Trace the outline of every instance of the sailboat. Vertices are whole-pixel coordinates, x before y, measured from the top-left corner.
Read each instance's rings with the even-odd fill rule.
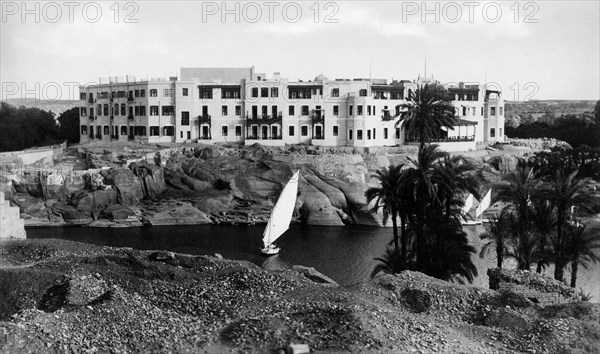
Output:
[[[260,251],[266,255],[272,255],[276,254],[281,250],[274,243],[284,232],[288,230],[291,220],[296,202],[299,177],[299,169],[287,183],[280,195],[272,211],[263,235],[263,247]]]

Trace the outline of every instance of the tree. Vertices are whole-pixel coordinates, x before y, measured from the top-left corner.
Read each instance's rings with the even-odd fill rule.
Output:
[[[371,274],[371,278],[374,278],[378,273],[393,274],[398,273],[405,269],[404,266],[404,262],[400,258],[399,253],[394,249],[388,246],[385,252],[382,256],[373,258],[378,261]]]
[[[551,233],[555,228],[556,222],[556,213],[553,205],[547,198],[538,198],[533,199],[532,210],[532,221],[535,228],[539,234],[539,239],[538,250],[540,253],[540,257],[537,263],[536,272],[541,274],[542,270],[552,261],[551,253],[547,252],[548,238]]]
[[[58,135],[58,130],[52,113],[41,110],[37,108],[28,108],[22,107],[16,108],[3,102],[0,105],[0,151],[10,151],[19,150],[36,146],[41,146],[54,144],[61,141]]]
[[[491,220],[490,225],[488,230],[480,235],[480,239],[483,241],[487,241],[483,246],[479,254],[480,258],[484,258],[490,251],[493,247],[495,249],[497,261],[497,267],[502,268],[504,259],[510,251],[509,249],[509,245],[512,235],[512,231],[511,229],[515,223],[514,215],[507,210],[503,210]]]
[[[594,113],[594,119],[596,123],[596,124],[600,125],[600,100],[598,100],[595,106]]]
[[[427,262],[426,255],[426,239],[425,226],[433,224],[427,218],[432,208],[442,206],[438,192],[444,190],[448,190],[452,189],[452,181],[441,166],[440,162],[448,154],[439,149],[438,145],[429,145],[425,146],[422,144],[419,149],[418,155],[416,160],[409,158],[413,166],[406,170],[406,176],[401,187],[401,195],[410,196],[413,205],[412,212],[416,237],[416,252],[417,258],[416,263],[418,269],[424,269]]]
[[[62,139],[67,140],[68,143],[78,143],[80,139],[79,124],[79,107],[74,107],[64,112],[58,117],[59,129],[59,135]]]
[[[400,118],[396,125],[400,124],[409,136],[417,134],[422,145],[429,142],[431,138],[438,135],[442,126],[451,129],[456,125],[455,110],[452,104],[452,99],[445,88],[438,84],[425,84],[409,94],[408,101],[400,106]]]
[[[537,178],[535,170],[524,160],[520,159],[517,164],[515,171],[505,176],[504,179],[508,184],[500,186],[497,190],[497,195],[496,200],[504,201],[508,203],[504,210],[514,213],[515,219],[515,223],[511,229],[513,233],[512,240],[513,245],[512,252],[508,255],[518,260],[518,269],[528,269],[531,264],[539,255],[537,252],[537,245],[531,244],[535,240],[539,240],[539,237],[533,232],[531,222],[532,214],[530,206],[539,188],[540,182]]]
[[[420,270],[427,274],[440,279],[462,283],[466,280],[467,282],[472,283],[477,274],[477,269],[472,260],[471,255],[476,252],[475,248],[469,244],[467,234],[462,229],[460,224],[450,223],[444,223],[431,229],[430,240],[435,238],[436,242],[428,246],[430,256],[427,263],[424,268]]]
[[[585,268],[591,263],[596,263],[600,261],[600,256],[594,251],[600,249],[600,234],[597,230],[589,229],[585,226],[579,226],[575,223],[576,226],[569,226],[568,239],[567,237],[565,252],[567,257],[571,262],[571,277],[570,286],[575,289],[579,264]]]
[[[477,199],[481,199],[480,191],[481,185],[481,180],[476,174],[476,169],[474,164],[461,155],[454,155],[452,156],[445,156],[442,162],[442,166],[449,181],[452,182],[449,189],[444,190],[445,193],[444,200],[446,222],[450,222],[450,218],[460,216],[461,209],[454,210],[457,212],[453,214],[452,205],[455,204],[462,207],[464,204],[461,198],[459,203],[454,196],[470,193]]]
[[[563,234],[563,230],[572,214],[573,208],[578,208],[584,211],[589,210],[590,205],[596,202],[592,196],[583,192],[584,183],[574,178],[579,170],[569,173],[561,169],[558,169],[546,192],[547,198],[552,201],[556,211],[556,238],[554,244],[554,263],[555,267],[554,276],[556,280],[563,281],[564,276],[565,258],[562,251],[565,247]]]
[[[392,165],[388,168],[386,167],[380,170],[376,171],[375,177],[379,182],[379,187],[370,187],[365,193],[368,203],[375,201],[373,206],[369,211],[375,213],[382,209],[383,223],[386,223],[391,215],[393,230],[393,239],[396,253],[400,254],[398,239],[397,219],[401,205],[400,186],[403,175],[403,171],[404,165]],[[401,262],[403,261],[401,257]]]

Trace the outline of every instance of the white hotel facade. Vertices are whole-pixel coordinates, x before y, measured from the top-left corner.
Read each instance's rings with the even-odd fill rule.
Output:
[[[359,147],[392,146],[412,143],[412,138],[396,125],[398,108],[419,85],[432,80],[428,79],[393,81],[389,83],[384,79],[329,79],[322,74],[309,81],[288,81],[276,73],[271,78],[250,68],[181,68],[181,78],[157,79],[138,81],[128,78],[111,78],[106,82],[80,88],[80,143],[100,141],[137,141],[151,143],[172,142],[239,143],[250,145],[257,143],[270,146],[282,146],[286,144],[309,144],[319,146],[352,146]],[[485,85],[460,83],[446,86],[453,97],[458,125],[452,130],[442,131],[438,143],[447,151],[475,150],[477,143],[493,143],[504,139],[504,104],[499,91],[486,89]]]

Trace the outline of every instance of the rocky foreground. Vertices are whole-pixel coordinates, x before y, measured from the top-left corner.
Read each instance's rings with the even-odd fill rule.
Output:
[[[379,353],[402,352],[485,353],[596,353],[600,352],[600,305],[584,302],[540,308],[525,298],[509,292],[500,292],[448,283],[413,272],[379,276],[369,283],[351,287],[340,287],[327,283],[318,283],[292,270],[264,270],[253,264],[210,257],[94,246],[59,240],[44,240],[2,241],[0,263],[0,352],[203,352],[212,353],[235,352],[256,353],[281,352],[291,343],[306,344],[314,352],[356,352]]]

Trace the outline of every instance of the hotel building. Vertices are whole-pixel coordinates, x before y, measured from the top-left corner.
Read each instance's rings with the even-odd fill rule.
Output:
[[[256,143],[271,146],[281,146],[287,144],[308,144],[320,146],[353,146],[360,147],[389,146],[416,143],[397,125],[399,107],[419,85],[433,81],[427,77],[413,81],[405,80],[388,82],[384,79],[329,79],[322,74],[309,81],[290,81],[275,73],[270,79],[263,73],[257,73],[252,68],[182,68],[180,78],[137,80],[128,77],[122,78],[114,77],[95,85],[80,87],[80,143],[99,141],[137,141],[151,143],[169,142],[242,143],[248,145]],[[492,143],[503,140],[504,126],[504,104],[499,91],[486,89],[483,84],[445,85],[453,96],[457,122],[454,129],[441,131],[437,142],[447,151],[462,151],[475,149],[477,143]]]

